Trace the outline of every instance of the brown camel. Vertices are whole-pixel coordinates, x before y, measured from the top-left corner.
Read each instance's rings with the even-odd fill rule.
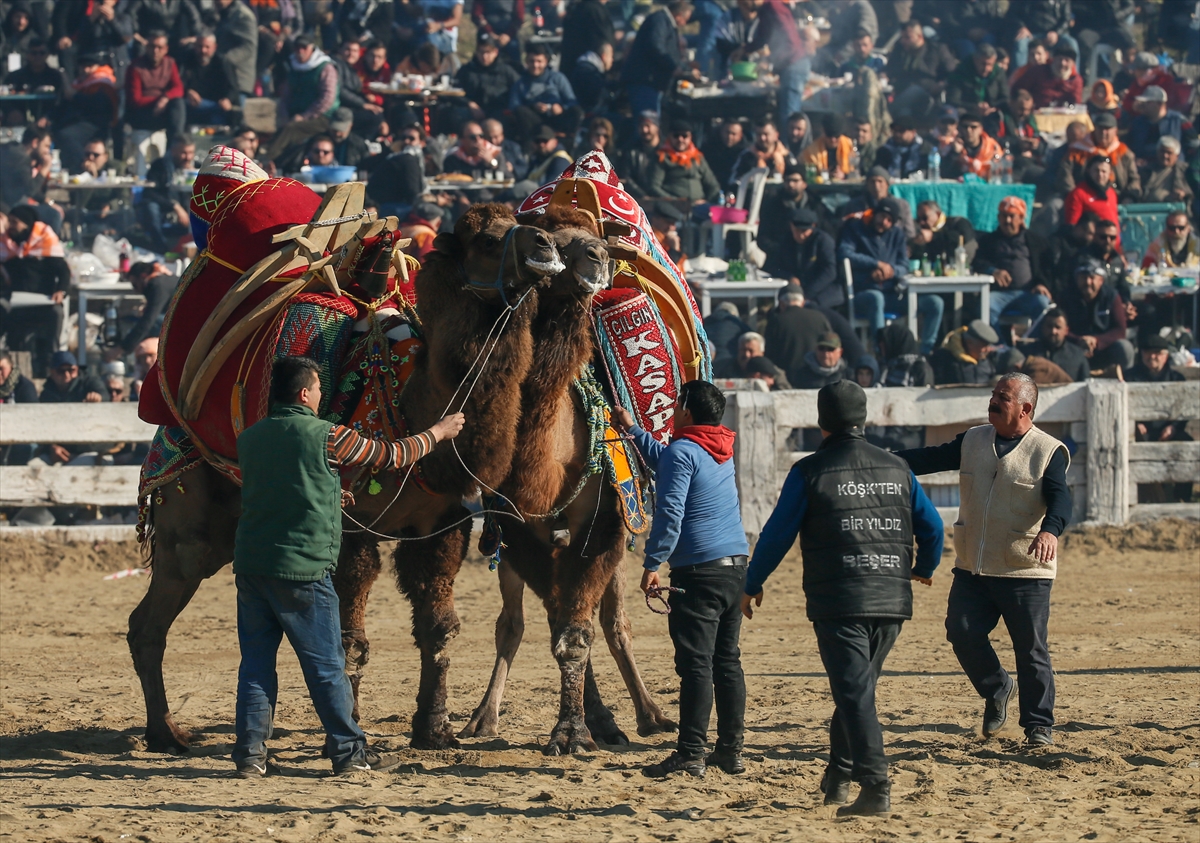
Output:
[[[460,500],[476,483],[462,463],[485,482],[499,483],[509,470],[520,408],[519,389],[532,361],[531,320],[536,308],[535,285],[562,268],[550,236],[534,228],[520,225],[503,205],[472,207],[450,233],[439,235],[436,248],[416,278],[426,344],[402,398],[402,408],[414,430],[424,429],[446,413],[461,410],[469,417],[457,443],[444,443],[420,463],[428,492],[404,472],[376,477],[385,491],[371,496],[360,481],[345,526],[349,534],[343,545],[336,575],[351,674],[359,673],[370,652],[362,622],[367,592],[379,573],[378,534],[402,531],[415,541],[400,543],[396,555],[399,585],[412,603],[414,636],[422,654],[422,672],[413,729],[413,746],[445,746],[454,740],[445,713],[446,646],[459,629],[452,596],[453,580],[465,552],[469,522],[456,523],[465,512]],[[205,463],[184,475],[184,493],[172,486],[162,489],[163,503],[152,505],[152,529],[147,548],[154,570],[148,593],[130,616],[129,645],[147,706],[147,747],[152,751],[185,752],[192,736],[174,723],[169,711],[161,667],[169,628],[201,584],[231,560],[240,506],[240,488]],[[466,377],[473,371],[479,374],[479,389]],[[372,299],[384,291],[366,289]]]
[[[488,690],[460,736],[495,736],[506,677],[523,636],[523,585],[528,584],[545,604],[552,633],[552,652],[559,663],[562,682],[559,717],[545,750],[549,754],[564,754],[596,749],[595,737],[609,745],[629,743],[599,695],[591,667],[592,619],[599,606],[601,627],[635,706],[639,735],[675,729],[645,689],[633,657],[631,628],[623,607],[625,532],[616,492],[602,475],[592,477],[580,486],[590,455],[588,422],[572,384],[593,355],[590,299],[610,281],[610,265],[593,216],[575,209],[551,206],[544,215],[523,216],[522,221],[552,231],[569,267],[540,292],[538,312],[534,322],[534,364],[522,388],[521,447],[501,491],[521,513],[560,513],[546,517],[526,517],[525,523],[502,522],[507,548],[499,569],[503,608],[496,625],[497,659]],[[571,260],[581,253],[587,260]]]

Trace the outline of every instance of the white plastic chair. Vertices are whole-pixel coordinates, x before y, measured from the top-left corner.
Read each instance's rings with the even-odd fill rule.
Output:
[[[856,316],[854,289],[851,263],[848,257],[843,262],[845,290],[848,317],[853,329],[857,331],[870,348],[869,330],[870,324],[868,320]]]
[[[717,257],[723,257],[726,232],[737,232],[741,234],[743,256],[749,256],[756,241],[759,223],[759,216],[768,172],[767,168],[756,168],[746,173],[737,182],[738,187],[735,207],[746,209],[748,213],[746,223],[714,224],[712,230],[712,254]]]

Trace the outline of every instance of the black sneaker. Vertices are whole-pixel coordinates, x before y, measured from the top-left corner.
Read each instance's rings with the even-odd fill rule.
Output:
[[[986,701],[983,720],[982,733],[985,738],[989,738],[997,734],[1004,726],[1007,720],[1007,708],[1016,688],[1016,683],[1009,677],[1009,687],[1002,691],[999,697]]]
[[[1026,731],[1026,745],[1032,747],[1048,746],[1053,744],[1052,729],[1049,727],[1040,726],[1031,728]]]
[[[362,758],[350,762],[334,770],[335,775],[340,775],[348,773],[369,771],[382,772],[391,770],[399,765],[401,761],[397,756],[389,754],[381,754],[371,750],[367,750]]]
[[[890,808],[890,782],[885,781],[879,784],[863,786],[855,802],[837,809],[836,816],[887,816],[891,813]]]
[[[744,773],[746,768],[740,752],[728,752],[720,750],[716,750],[705,758],[706,765],[716,767],[728,774],[737,775]]]
[[[706,771],[705,761],[702,757],[690,758],[684,758],[678,752],[674,752],[661,762],[644,767],[642,771],[645,776],[652,778],[664,778],[673,773],[683,771],[694,777],[703,778]]]
[[[265,777],[270,773],[270,765],[265,761],[261,763],[249,762],[243,762],[237,766],[237,776],[244,779],[257,779]]]
[[[820,790],[825,796],[824,805],[843,805],[849,802],[850,779],[839,776],[830,776],[828,768],[823,775],[820,784]]]

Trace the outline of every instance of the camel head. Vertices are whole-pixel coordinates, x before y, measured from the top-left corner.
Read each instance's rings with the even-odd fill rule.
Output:
[[[461,267],[467,288],[484,297],[495,297],[507,301],[514,295],[519,296],[546,278],[562,272],[564,266],[551,234],[531,226],[519,224],[509,209],[501,204],[474,205],[457,221],[453,233],[440,233],[433,242],[436,251],[453,260]]]
[[[541,214],[524,214],[517,219],[522,222],[550,232],[565,263],[564,270],[548,280],[547,292],[553,297],[589,298],[610,285],[612,276],[610,245],[596,235],[598,226],[593,215],[575,208],[551,205]]]

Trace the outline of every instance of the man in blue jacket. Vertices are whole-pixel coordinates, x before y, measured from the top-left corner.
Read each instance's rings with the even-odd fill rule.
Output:
[[[689,0],[673,0],[664,7],[648,15],[639,29],[622,71],[621,80],[626,86],[632,113],[636,115],[645,111],[660,112],[662,95],[668,91],[675,76],[685,64],[681,32],[690,20],[693,7]]]
[[[740,516],[733,457],[734,432],[720,424],[726,399],[714,384],[697,380],[683,385],[675,410],[673,442],[666,446],[636,425],[624,409],[615,410],[617,421],[633,435],[636,446],[656,475],[656,501],[653,524],[646,546],[642,590],[653,597],[660,587],[658,566],[669,561],[672,586],[680,589],[669,596],[669,630],[675,649],[675,667],[681,681],[678,749],[661,762],[643,768],[644,775],[657,779],[679,771],[703,778],[708,763],[734,775],[744,772],[742,757],[746,692],[739,647],[740,622],[739,601],[745,577],[748,547]],[[709,717],[715,699],[718,719],[716,750],[705,759]]]
[[[800,535],[807,616],[812,622],[836,707],[830,725],[830,761],[821,783],[826,805],[839,804],[838,815],[886,815],[890,810],[890,784],[881,728],[875,708],[875,688],[885,660],[905,621],[912,617],[912,579],[928,585],[939,562],[944,538],[942,520],[903,459],[865,442],[866,394],[856,382],[843,380],[822,388],[817,396],[818,420],[824,439],[817,452],[793,465],[774,510],[764,527],[747,574],[741,608],[748,619],[763,601],[763,585]],[[862,785],[856,801],[847,806],[851,780]],[[914,534],[918,549],[913,562]]]

